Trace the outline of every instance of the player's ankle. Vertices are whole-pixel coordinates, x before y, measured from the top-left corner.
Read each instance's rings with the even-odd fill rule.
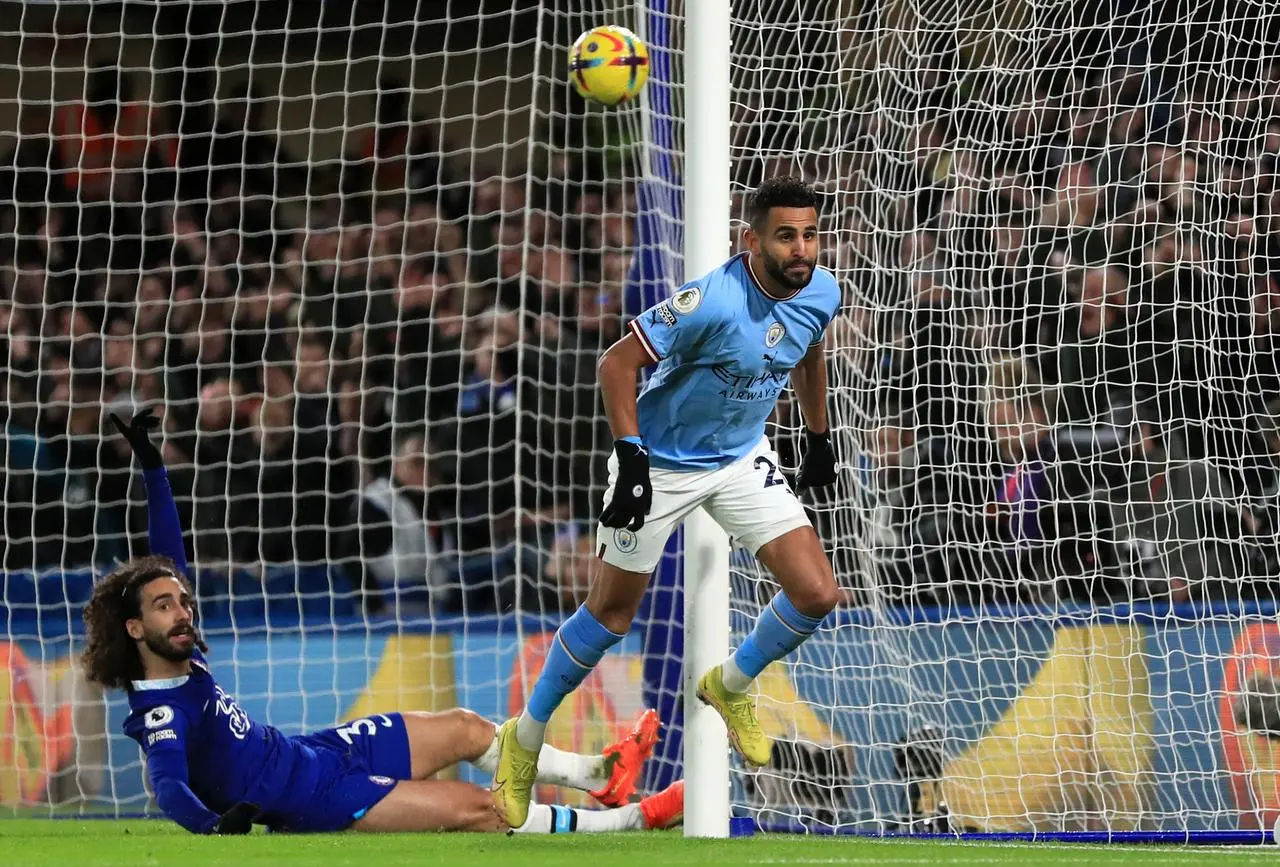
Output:
[[[755,679],[742,671],[731,656],[721,666],[721,679],[726,690],[732,693],[747,693]]]
[[[532,717],[526,708],[517,720],[515,730],[515,737],[520,746],[526,750],[538,752],[544,743],[547,724]]]

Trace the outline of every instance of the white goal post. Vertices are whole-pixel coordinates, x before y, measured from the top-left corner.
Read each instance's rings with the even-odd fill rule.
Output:
[[[720,662],[728,655],[730,605],[729,538],[704,510],[698,508],[684,524],[685,653],[683,682],[685,711],[684,762],[686,781],[685,836],[728,837],[730,820],[729,749],[723,722],[710,707],[702,705],[695,695],[700,674]],[[698,45],[698,51],[686,53],[684,68],[685,146],[684,159],[684,272],[686,281],[720,266],[727,257],[730,220],[730,0],[707,0],[686,5],[684,45]]]

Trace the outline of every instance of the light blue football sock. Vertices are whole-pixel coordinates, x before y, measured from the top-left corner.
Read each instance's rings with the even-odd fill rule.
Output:
[[[752,680],[759,676],[767,665],[790,654],[818,629],[823,620],[802,613],[797,610],[785,593],[780,591],[762,611],[753,629],[732,657],[733,664],[743,675]],[[732,690],[735,684],[725,683]]]
[[[607,651],[625,637],[607,629],[590,613],[584,604],[560,626],[527,704],[526,712],[533,720],[545,724],[566,696],[578,687]]]

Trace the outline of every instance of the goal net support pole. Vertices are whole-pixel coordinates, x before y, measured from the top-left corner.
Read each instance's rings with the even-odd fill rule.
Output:
[[[724,531],[700,508],[685,523],[684,579],[685,583],[685,649],[683,689],[685,711],[684,764],[686,778],[685,835],[691,837],[727,837],[729,833],[729,751],[725,727],[715,712],[696,698],[697,680],[706,669],[723,661],[729,651],[729,541]],[[730,0],[700,0],[685,4],[684,63],[684,273],[686,281],[718,267],[727,256],[730,219]]]

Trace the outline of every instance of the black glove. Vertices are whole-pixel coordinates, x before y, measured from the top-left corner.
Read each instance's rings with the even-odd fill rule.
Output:
[[[211,832],[216,835],[240,835],[247,834],[251,831],[253,822],[259,815],[260,809],[256,804],[245,802],[236,804],[220,816],[218,821]]]
[[[829,431],[819,434],[806,429],[806,448],[795,487],[798,492],[805,489],[825,487],[837,481],[836,458]]]
[[[110,419],[120,433],[127,439],[143,468],[148,470],[161,467],[163,463],[159,450],[150,440],[150,433],[160,427],[160,421],[154,415],[150,408],[138,411],[127,426],[115,413],[110,413]]]
[[[652,506],[652,491],[647,447],[623,440],[617,440],[614,447],[618,462],[618,474],[611,501],[604,509],[600,521],[605,527],[624,528],[635,531],[643,527],[647,513]]]

